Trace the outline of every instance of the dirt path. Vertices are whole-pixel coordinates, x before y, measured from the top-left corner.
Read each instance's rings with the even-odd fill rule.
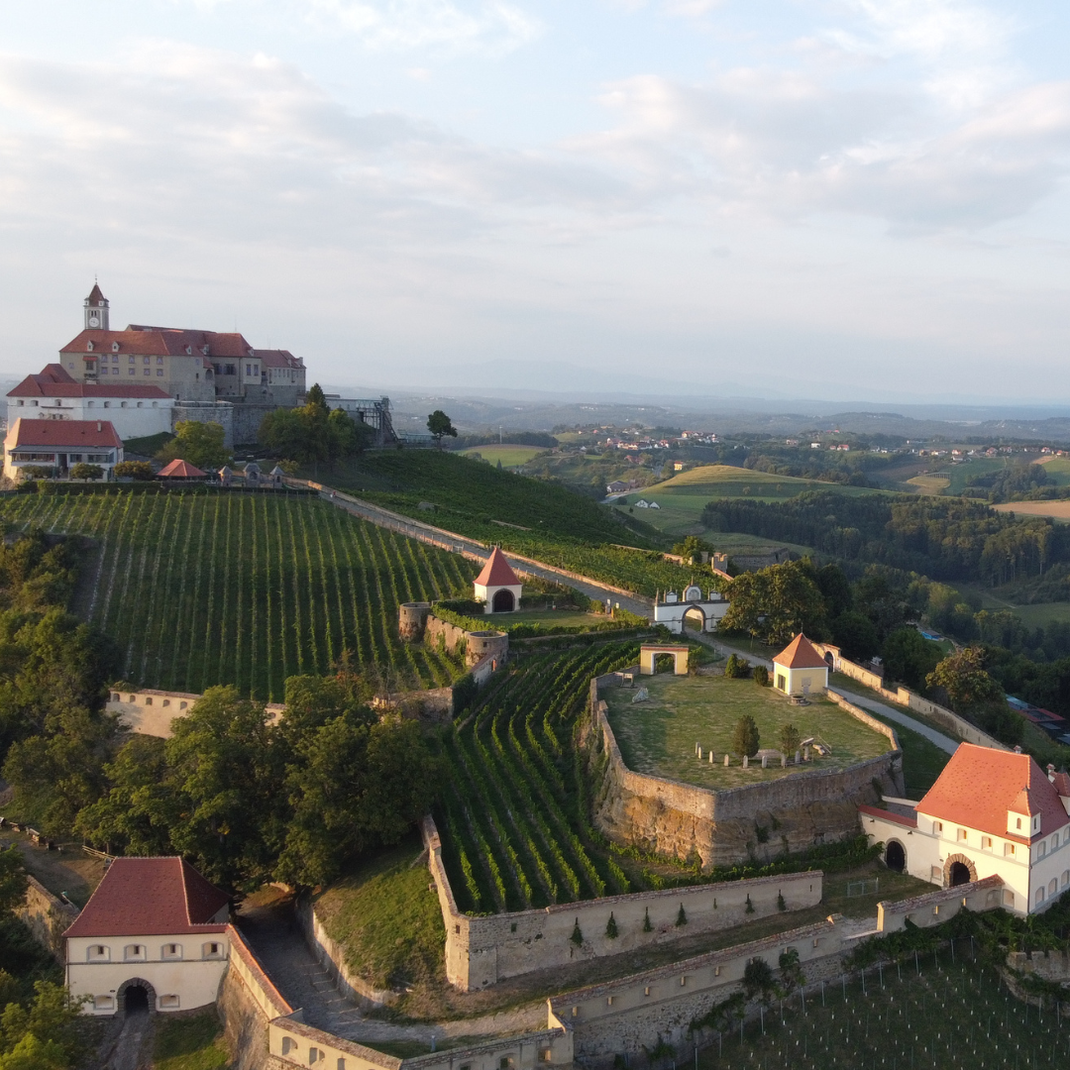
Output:
[[[110,1070],[151,1070],[153,1063],[154,1018],[145,1009],[112,1022],[99,1049],[99,1065]]]

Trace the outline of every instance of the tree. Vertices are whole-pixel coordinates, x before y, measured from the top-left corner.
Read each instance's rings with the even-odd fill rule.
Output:
[[[759,748],[760,740],[758,728],[753,718],[749,715],[745,715],[738,720],[734,731],[733,742],[733,751],[738,754],[749,757],[754,755]]]
[[[984,668],[984,651],[978,647],[970,647],[957,652],[942,660],[926,678],[927,687],[943,692],[947,697],[947,702],[955,712],[965,715],[976,721],[984,729],[1004,742],[1019,743],[1024,729],[1023,719],[1009,709],[1002,687]]]
[[[768,643],[787,643],[801,630],[816,639],[823,638],[827,629],[826,616],[823,598],[814,578],[813,566],[805,559],[742,574],[731,581],[726,591],[730,606],[721,624],[722,630],[741,632]]]
[[[711,554],[715,551],[711,544],[694,535],[689,535],[681,542],[674,545],[672,552],[683,558],[686,563],[691,564],[700,563],[702,553]]]
[[[16,908],[23,901],[28,883],[21,852],[16,844],[0,851],[0,919]]]
[[[938,644],[926,639],[914,627],[901,627],[891,632],[885,640],[882,650],[886,681],[898,682],[919,691],[924,688],[927,675],[933,671],[942,659],[943,651]]]
[[[436,410],[428,416],[427,425],[428,430],[440,449],[443,437],[448,436],[456,438],[458,433],[448,416],[441,410]]]
[[[853,609],[842,613],[832,621],[831,630],[834,643],[839,646],[844,657],[856,661],[864,661],[873,657],[880,650],[880,645],[877,628],[865,613]]]
[[[104,474],[104,469],[99,465],[80,462],[72,466],[70,470],[70,478],[87,482],[91,480],[99,480],[103,478]]]
[[[156,454],[156,461],[167,462],[180,458],[197,467],[206,470],[217,469],[232,461],[232,455],[224,446],[225,430],[221,424],[214,422],[180,421],[175,426],[175,437]]]
[[[786,723],[781,727],[778,738],[779,748],[783,754],[790,756],[794,754],[799,748],[801,741],[801,734],[797,728],[791,723]]]
[[[724,670],[724,676],[730,678],[745,678],[749,675],[750,669],[750,665],[745,658],[740,657],[734,653],[729,656],[726,662]]]
[[[79,1005],[70,999],[66,988],[54,983],[39,981],[34,985],[34,999],[27,1008],[16,1002],[7,1003],[0,1018],[0,1070],[69,1070],[84,1055],[85,1043],[80,1026],[83,1020]]]
[[[122,479],[129,478],[139,481],[150,481],[155,478],[155,474],[150,463],[145,461],[123,461],[116,464],[113,471],[116,477]]]

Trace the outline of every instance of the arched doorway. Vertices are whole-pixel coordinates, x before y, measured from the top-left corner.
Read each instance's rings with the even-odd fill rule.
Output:
[[[512,612],[515,608],[515,598],[512,592],[506,589],[500,589],[494,595],[492,601],[492,612]]]
[[[120,1011],[127,1017],[138,1014],[149,1014],[154,1012],[156,1007],[156,994],[152,984],[140,978],[132,978],[121,985],[117,993],[117,1005]]]
[[[948,882],[950,887],[956,887],[970,882],[971,878],[970,871],[966,864],[956,861],[950,865]]]
[[[706,631],[706,617],[704,612],[700,609],[696,607],[691,607],[685,612],[684,619],[684,624],[685,628],[700,632]]]
[[[885,852],[885,863],[887,868],[900,873],[904,872],[906,862],[905,855],[905,851],[902,844],[894,840],[890,840],[887,844]]]

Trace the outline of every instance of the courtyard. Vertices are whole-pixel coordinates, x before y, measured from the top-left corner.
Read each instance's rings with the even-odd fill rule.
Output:
[[[610,723],[627,766],[634,771],[715,789],[731,788],[814,770],[838,770],[888,752],[890,741],[827,699],[814,697],[807,706],[792,705],[789,698],[769,687],[760,687],[751,679],[702,676],[677,677],[667,673],[636,678],[635,688],[606,688],[601,695],[607,702]],[[812,737],[831,751],[820,757],[811,749],[812,761],[783,768],[775,758],[764,771],[756,759],[745,770],[736,754],[727,768],[723,763],[725,753],[730,750],[737,721],[749,714],[758,726],[761,748],[777,749],[781,726],[792,723],[804,739]],[[640,687],[647,687],[650,698],[642,702],[632,702]],[[696,743],[702,746],[702,760],[696,755]],[[711,747],[714,753],[713,764],[707,759]]]

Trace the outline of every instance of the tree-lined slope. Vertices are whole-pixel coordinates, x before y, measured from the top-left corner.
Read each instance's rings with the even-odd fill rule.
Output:
[[[469,593],[474,566],[461,558],[354,519],[320,500],[268,494],[136,493],[111,491],[88,494],[19,494],[0,500],[0,520],[20,528],[36,524],[51,532],[79,532],[99,543],[97,560],[90,565],[83,613],[121,646],[124,678],[143,686],[197,692],[218,684],[234,684],[242,695],[281,702],[287,676],[326,672],[346,649],[359,667],[377,666],[393,683],[432,687],[449,683],[457,669],[439,653],[401,644],[395,635],[399,602]]]

